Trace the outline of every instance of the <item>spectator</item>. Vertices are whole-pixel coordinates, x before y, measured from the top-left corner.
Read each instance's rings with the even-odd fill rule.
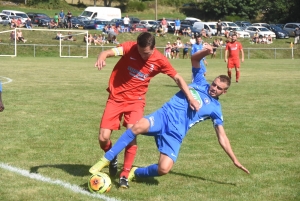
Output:
[[[203,28],[201,31],[201,36],[205,38],[209,37],[207,35],[206,29]]]
[[[57,13],[56,12],[53,18],[53,20],[58,26],[59,21],[59,17]]]
[[[48,26],[49,29],[56,29],[57,28],[57,24],[54,22],[55,21],[51,19],[51,20]]]
[[[230,38],[230,33],[227,28],[224,33],[225,38]]]
[[[67,26],[70,30],[72,27],[72,13],[69,11],[68,10],[67,17]]]
[[[163,16],[162,22],[161,20],[161,25],[163,33],[167,33],[168,31],[167,22],[165,18]]]
[[[267,44],[270,44],[274,42],[271,40],[273,40],[271,36],[272,35],[268,35],[267,40]]]
[[[165,49],[165,56],[170,59],[171,59],[171,52],[172,44],[171,46],[170,42],[167,42]]]
[[[255,44],[258,44],[259,42],[259,35],[257,31],[256,30],[256,34],[255,32],[252,39]]]
[[[181,23],[178,17],[174,22],[175,22],[175,30],[174,35],[178,36],[180,29]]]
[[[62,9],[61,12],[59,14],[59,21],[62,22],[64,21],[65,15],[64,11]]]
[[[219,41],[219,46],[224,47],[226,46],[224,43],[222,38],[220,38]]]
[[[17,26],[17,21],[14,17],[12,20],[11,18],[11,28],[16,28]]]
[[[192,45],[196,43],[196,40],[193,34],[192,35],[190,41],[191,46]]]
[[[294,42],[294,44],[299,44],[300,31],[299,27],[295,27],[297,28],[294,30],[295,37]]]
[[[61,32],[57,32],[55,39],[58,40],[62,40],[63,38]]]
[[[68,32],[68,34],[66,40],[71,41],[76,41],[76,38],[74,38],[71,32]]]
[[[125,32],[129,32],[130,19],[127,14],[123,19],[124,29]]]
[[[25,23],[27,29],[32,29],[32,23],[30,18],[27,18],[26,22]]]
[[[216,23],[217,31],[217,36],[221,36],[222,32],[222,25],[221,20],[218,20],[217,25]]]
[[[211,58],[215,58],[216,56],[216,51],[217,49],[220,45],[219,41],[217,40],[219,39],[214,39],[212,46],[213,50],[213,53],[211,54]]]
[[[267,44],[267,39],[266,35],[264,35],[261,42],[263,44]]]
[[[189,42],[187,42],[184,44],[183,51],[183,60],[186,56],[187,60],[189,58],[189,54],[188,54],[190,46]]]
[[[17,36],[17,41],[21,41],[25,43],[27,40],[24,39],[23,35],[21,30],[19,29],[16,34]]]
[[[16,21],[16,25],[18,26],[15,26],[20,28],[24,26],[24,25],[21,20],[21,18],[18,18]]]
[[[186,31],[186,35],[189,35],[187,36],[192,37],[192,32],[189,26]]]
[[[187,29],[185,27],[182,31],[182,34],[185,38],[187,35]]]
[[[10,39],[11,41],[15,41],[15,31],[11,31],[10,35]]]
[[[175,41],[172,45],[171,52],[171,58],[173,59],[177,58],[177,56],[179,52],[178,47],[177,49],[177,44]]]

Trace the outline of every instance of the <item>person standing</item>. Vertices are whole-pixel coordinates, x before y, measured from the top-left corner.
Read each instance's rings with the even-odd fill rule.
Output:
[[[232,68],[235,68],[236,74],[236,83],[240,82],[239,81],[240,75],[240,63],[239,52],[241,52],[242,56],[242,62],[244,62],[244,53],[243,48],[241,43],[236,41],[237,40],[237,36],[236,34],[232,35],[231,42],[229,42],[226,44],[225,53],[225,62],[227,63],[228,75],[231,80]]]
[[[216,23],[217,31],[217,36],[221,36],[222,34],[222,24],[221,20],[218,20],[217,25]]]
[[[123,19],[123,21],[124,27],[126,32],[129,32],[130,19],[127,14]]]
[[[72,13],[69,11],[68,10],[67,17],[67,25],[70,30],[72,27]]]
[[[162,22],[161,20],[162,31],[163,29],[163,34],[167,33],[168,31],[167,22],[165,18],[163,16]]]
[[[299,27],[295,27],[297,28],[294,30],[295,38],[294,40],[294,44],[298,44],[299,43],[300,31]]]
[[[175,28],[174,35],[178,36],[180,30],[181,22],[178,17],[174,22],[175,22]]]
[[[0,111],[1,113],[4,109],[4,105],[2,101],[2,84],[0,80]]]
[[[198,35],[196,38],[196,43],[192,45],[191,51],[191,55],[192,55],[199,51],[203,49],[203,43],[201,35]],[[200,61],[201,70],[203,75],[206,76],[206,66],[204,65],[208,65],[208,64],[205,57]],[[194,79],[193,77],[192,79]]]
[[[57,13],[56,12],[53,18],[53,20],[57,25],[58,26],[59,21],[59,17]]]
[[[120,137],[115,144],[100,160],[101,164],[99,170],[109,165],[110,161],[128,145],[131,141],[136,139],[138,135],[150,136],[155,138],[156,145],[160,153],[158,163],[150,165],[146,167],[132,167],[127,180],[131,181],[137,177],[140,178],[153,177],[166,175],[172,168],[178,158],[181,145],[189,130],[196,124],[206,120],[211,119],[216,133],[219,144],[231,160],[236,167],[248,174],[250,174],[249,170],[244,167],[238,160],[233,151],[229,140],[226,134],[223,124],[223,116],[220,102],[218,100],[221,95],[227,93],[228,88],[230,87],[231,81],[229,77],[225,75],[220,75],[214,79],[210,85],[200,73],[200,61],[206,56],[212,53],[212,48],[207,44],[203,50],[197,52],[191,57],[192,69],[195,79],[189,86],[191,92],[201,104],[201,108],[195,112],[188,107],[188,101],[181,90],[177,93],[166,103],[162,107],[151,114],[145,116],[135,123],[131,128],[126,130]]]
[[[100,147],[105,153],[112,147],[112,143],[110,139],[113,130],[119,130],[120,126],[121,118],[124,117],[123,125],[128,129],[132,127],[143,115],[145,104],[145,96],[151,79],[157,74],[162,73],[167,75],[172,78],[187,98],[190,107],[195,110],[199,110],[199,103],[195,100],[190,92],[186,83],[171,65],[167,58],[155,48],[155,36],[148,32],[142,32],[137,38],[137,42],[130,41],[122,43],[118,47],[107,50],[100,53],[96,62],[95,65],[100,71],[106,64],[106,58],[116,56],[122,56],[121,58],[115,66],[110,77],[108,89],[109,95],[103,115],[101,120],[99,132],[99,141]],[[120,175],[120,188],[128,188],[128,176],[134,160],[137,150],[137,145],[136,140],[134,140],[126,146],[124,157],[123,169]],[[109,169],[110,176],[116,176],[117,170],[117,156],[110,162]],[[99,171],[99,164],[101,167],[101,161],[99,161],[89,169],[89,172],[93,174]]]

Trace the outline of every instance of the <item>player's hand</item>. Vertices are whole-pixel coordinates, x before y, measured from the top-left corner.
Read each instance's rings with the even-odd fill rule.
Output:
[[[244,62],[244,58],[242,58],[241,62],[242,60],[242,64]]]
[[[228,59],[223,60],[225,61],[226,64],[228,60]]]
[[[105,66],[106,66],[106,64],[105,60],[99,59],[98,57],[98,60],[96,62],[94,67],[97,67],[99,71],[100,70]]]
[[[250,174],[249,170],[248,170],[237,161],[237,162],[234,163],[234,165],[248,174]]]
[[[192,110],[194,110],[198,111],[200,108],[200,104],[197,100],[193,99],[192,98],[189,102],[189,105]]]
[[[1,113],[4,109],[4,106],[0,101],[0,111]]]

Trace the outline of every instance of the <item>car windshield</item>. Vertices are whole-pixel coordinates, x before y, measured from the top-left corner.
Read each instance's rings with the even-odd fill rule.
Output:
[[[232,23],[227,23],[229,27],[230,26],[236,26],[236,24]]]
[[[20,13],[16,13],[17,16],[24,18],[28,18],[26,14]]]
[[[277,31],[281,31],[283,29],[277,26],[271,26],[273,29]]]
[[[85,11],[81,14],[81,16],[92,17],[90,16],[94,13],[89,11]]]
[[[259,31],[270,31],[268,29],[264,27],[265,28],[258,28]]]
[[[214,25],[209,25],[210,28],[215,29],[216,29],[216,26]]]
[[[237,27],[233,29],[236,31],[244,31],[239,27]]]

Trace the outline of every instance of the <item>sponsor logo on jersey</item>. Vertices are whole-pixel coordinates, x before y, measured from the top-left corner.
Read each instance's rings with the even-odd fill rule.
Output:
[[[144,81],[149,75],[147,74],[145,74],[137,70],[130,66],[128,66],[129,74],[134,77],[140,80]]]

